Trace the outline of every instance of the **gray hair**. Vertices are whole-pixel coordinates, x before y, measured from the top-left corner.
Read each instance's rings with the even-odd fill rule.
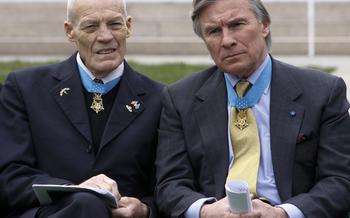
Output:
[[[74,23],[75,19],[76,19],[75,14],[74,7],[77,0],[67,0],[67,21],[69,21],[73,23]],[[125,18],[127,15],[126,0],[122,0],[123,6],[123,8],[122,13]]]
[[[193,29],[196,34],[201,38],[203,38],[203,37],[199,20],[200,15],[203,9],[212,4],[216,2],[218,0],[193,0],[193,9],[191,17],[193,22]],[[257,19],[260,23],[271,23],[271,21],[270,16],[268,12],[261,1],[262,0],[248,0],[250,1],[251,9]],[[271,30],[265,38],[265,42],[268,48],[270,49],[272,43],[271,34]]]

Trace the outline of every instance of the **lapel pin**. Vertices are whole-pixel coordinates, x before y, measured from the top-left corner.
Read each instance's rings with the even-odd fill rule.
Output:
[[[130,105],[126,105],[127,110],[130,112],[132,112],[133,111],[131,106]]]
[[[139,102],[134,100],[135,101],[131,101],[129,105],[126,105],[126,107],[129,112],[133,112],[135,110],[133,109],[138,110],[140,108],[140,104]]]
[[[68,95],[68,91],[70,91],[70,88],[64,88],[60,90],[60,96],[67,95]]]
[[[133,101],[132,100],[131,105],[133,105],[136,110],[140,108],[140,103],[137,102],[139,101]]]
[[[296,116],[296,112],[294,111],[290,111],[289,114],[291,117],[295,117]]]

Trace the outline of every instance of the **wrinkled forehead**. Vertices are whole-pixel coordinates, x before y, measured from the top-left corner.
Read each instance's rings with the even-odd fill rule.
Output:
[[[85,20],[108,20],[113,19],[118,17],[122,19],[125,17],[123,12],[124,12],[122,1],[116,0],[109,0],[105,1],[97,0],[78,0],[79,2],[78,1],[75,8],[76,22],[77,23],[79,23]]]
[[[113,12],[117,14],[121,14],[124,16],[126,16],[124,12],[125,12],[125,5],[122,3],[125,1],[119,0],[74,0],[76,1],[74,6],[75,12],[78,18],[79,17],[83,16],[87,13],[103,13],[106,11]]]

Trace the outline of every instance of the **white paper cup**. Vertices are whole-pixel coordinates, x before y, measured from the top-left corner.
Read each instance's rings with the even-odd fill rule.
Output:
[[[231,211],[234,213],[239,213],[250,212],[252,209],[252,204],[249,191],[248,183],[244,181],[240,180],[233,180],[225,184],[226,195],[227,195]]]

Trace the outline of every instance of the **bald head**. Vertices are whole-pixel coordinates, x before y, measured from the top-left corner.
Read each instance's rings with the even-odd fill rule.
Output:
[[[87,1],[85,0],[67,0],[67,21],[74,23],[75,23],[76,19],[75,7],[77,3],[77,2],[82,1]],[[127,15],[126,4],[125,0],[114,0],[124,6],[120,8],[123,8],[122,13],[125,18]]]

